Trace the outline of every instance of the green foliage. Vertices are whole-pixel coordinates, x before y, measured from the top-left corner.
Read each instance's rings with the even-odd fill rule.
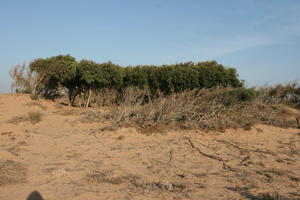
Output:
[[[221,104],[228,107],[228,106],[232,106],[238,104],[242,102],[247,102],[255,100],[255,99],[257,95],[257,91],[253,88],[225,88],[223,89],[214,89],[200,90],[199,95],[208,102],[213,102],[217,104]]]
[[[69,55],[58,55],[60,56],[51,57],[49,60],[49,66],[48,64],[49,71],[53,77],[54,77],[58,79],[60,83],[64,84],[65,83],[72,82],[75,77],[76,77],[77,73],[77,63],[74,57],[73,57]]]
[[[103,79],[103,83],[102,83],[103,88],[117,88],[121,87],[123,82],[121,68],[117,65],[114,64],[110,62],[106,62],[108,63],[104,63],[100,64],[100,67],[104,77]]]
[[[224,90],[222,103],[227,106],[228,106],[234,105],[240,102],[251,101],[255,99],[257,94],[254,88],[236,88],[238,89],[230,90]]]
[[[78,71],[80,79],[85,87],[90,87],[88,88],[95,87],[99,86],[99,81],[100,83],[102,78],[103,79],[101,71],[99,65],[92,61],[84,60],[83,60],[79,62],[78,67]]]
[[[121,71],[120,67],[109,62],[107,63],[98,64],[92,61],[85,60],[81,60],[78,66],[78,74],[80,78],[82,85],[83,85],[88,88],[98,89],[103,88],[116,88],[122,85],[122,78]]]
[[[134,67],[127,67],[123,69],[123,78],[124,88],[125,88],[129,86],[135,86],[141,88],[146,88],[148,85],[147,76],[147,72],[145,69],[146,67],[141,66],[138,66]],[[149,73],[149,70],[148,71]]]
[[[207,88],[238,88],[244,86],[239,79],[235,69],[225,67],[219,64],[215,61],[198,63],[188,62],[174,65],[152,66],[135,66],[121,67],[110,62],[100,64],[89,60],[81,60],[78,64],[75,59],[69,55],[61,55],[44,59],[37,59],[30,63],[30,70],[37,75],[38,79],[36,86],[33,91],[43,91],[43,95],[57,93],[59,86],[64,87],[68,93],[70,104],[73,104],[77,95],[81,92],[87,93],[89,90],[89,97],[91,91],[97,91],[103,89],[116,89],[122,93],[126,87],[136,87],[142,89],[147,89],[153,97],[161,92],[166,95],[180,92],[188,90]]]
[[[74,93],[74,88],[78,88],[77,77],[77,63],[75,59],[69,55],[61,55],[53,57],[42,59],[43,58],[36,59],[30,63],[30,66],[29,66],[31,73],[35,75],[35,80],[32,91],[33,95],[38,94],[42,94],[47,97],[55,96],[57,93],[59,85],[63,86],[67,89],[69,94]]]
[[[133,86],[141,88],[146,88],[153,92],[158,90],[166,94],[176,93],[181,91],[190,90],[198,88],[225,88],[230,87],[237,88],[243,86],[242,82],[238,79],[238,76],[235,69],[231,68],[227,68],[221,65],[214,61],[211,62],[195,63],[192,62],[182,63],[174,65],[152,66],[145,66],[127,67],[123,69],[123,87]]]
[[[48,73],[46,74],[50,75],[52,74],[51,69],[49,66],[49,64],[50,58],[46,59],[38,58],[40,59],[36,59],[31,62],[29,68],[30,66],[30,70],[40,74]]]
[[[79,84],[77,65],[75,58],[69,55],[60,55],[49,58],[43,59],[36,59],[30,63],[30,71],[35,74],[36,80],[33,89],[33,95],[38,94],[42,94],[45,96],[51,96],[56,94],[60,85],[64,87],[68,93],[70,104],[73,103],[79,91],[80,83]]]

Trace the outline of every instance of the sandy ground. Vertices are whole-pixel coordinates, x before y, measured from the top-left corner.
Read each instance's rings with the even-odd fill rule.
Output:
[[[260,125],[255,126],[251,131],[238,130],[229,130],[224,133],[203,133],[199,131],[172,131],[165,134],[160,133],[148,135],[140,133],[134,128],[109,129],[109,122],[100,118],[97,122],[85,122],[86,113],[93,112],[91,109],[67,108],[56,103],[39,100],[33,103],[27,95],[7,94],[1,94],[0,102],[0,200],[25,200],[31,191],[38,190],[46,200],[125,199],[123,200],[168,199],[222,200],[227,199],[255,199],[261,193],[269,192],[278,194],[294,199],[300,199],[300,129],[284,129]],[[28,122],[12,123],[8,121],[34,111],[42,112],[42,120],[35,125]]]

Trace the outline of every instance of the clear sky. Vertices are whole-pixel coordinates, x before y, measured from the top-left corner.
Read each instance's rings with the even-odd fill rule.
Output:
[[[79,60],[84,58],[99,62],[110,61],[122,65],[151,64],[169,64],[187,61],[200,61],[215,60],[226,66],[237,68],[241,79],[245,79],[248,86],[281,83],[300,79],[300,0],[105,0],[0,0],[0,92],[10,92],[9,70],[17,64],[30,61],[35,58],[52,56],[60,54],[70,54]]]

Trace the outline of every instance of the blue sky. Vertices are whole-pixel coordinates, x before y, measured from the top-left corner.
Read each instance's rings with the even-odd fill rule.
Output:
[[[226,66],[237,68],[241,79],[245,79],[248,86],[281,83],[300,79],[300,0],[153,0],[25,0],[0,0],[0,92],[10,92],[9,70],[17,64],[30,61],[35,58],[52,56],[60,54],[70,54],[78,59],[91,59],[98,62],[110,61],[121,65],[152,64],[168,64],[187,61],[200,61],[215,60]]]

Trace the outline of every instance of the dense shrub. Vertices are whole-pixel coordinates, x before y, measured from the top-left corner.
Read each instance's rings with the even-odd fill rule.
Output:
[[[100,64],[89,60],[82,60],[78,63],[75,58],[69,55],[60,55],[55,57],[35,59],[30,63],[29,68],[19,67],[12,70],[12,77],[14,77],[14,87],[16,91],[22,90],[30,92],[34,95],[42,95],[49,97],[57,95],[62,87],[64,88],[69,100],[69,105],[73,105],[77,96],[84,92],[84,98],[86,102],[86,106],[89,106],[92,93],[104,89],[115,89],[119,92],[118,96],[119,100],[123,98],[124,90],[129,87],[135,87],[147,90],[149,94],[149,98],[157,97],[161,92],[165,95],[168,95],[188,90],[208,88],[238,88],[244,86],[239,79],[235,69],[225,67],[219,64],[215,61],[198,63],[189,62],[172,65],[154,66],[135,66],[121,67],[110,62]]]
[[[239,79],[235,69],[231,68],[227,68],[221,65],[214,61],[211,62],[195,63],[192,62],[182,63],[174,65],[152,66],[148,66],[126,67],[123,71],[123,75],[124,87],[133,86],[150,89],[152,93],[158,90],[166,94],[181,92],[186,90],[190,90],[198,88],[225,88],[230,87],[235,88],[244,86]]]
[[[83,60],[79,62],[78,67],[78,74],[80,81],[79,86],[83,92],[87,93],[88,92],[87,102],[86,103],[86,107],[89,106],[92,91],[98,91],[105,88],[108,89],[117,88],[121,87],[122,83],[122,76],[120,67],[111,63],[111,62],[106,63],[98,64],[92,61],[84,60]]]
[[[219,101],[220,103],[226,106],[229,106],[234,105],[240,102],[251,101],[255,99],[257,94],[257,93],[254,88],[239,88],[232,90],[233,89],[216,90],[212,90],[211,94],[207,96],[209,97],[208,98],[212,97],[212,98],[216,99],[216,97],[219,97],[220,100]],[[213,99],[208,99],[208,101],[209,101]]]

